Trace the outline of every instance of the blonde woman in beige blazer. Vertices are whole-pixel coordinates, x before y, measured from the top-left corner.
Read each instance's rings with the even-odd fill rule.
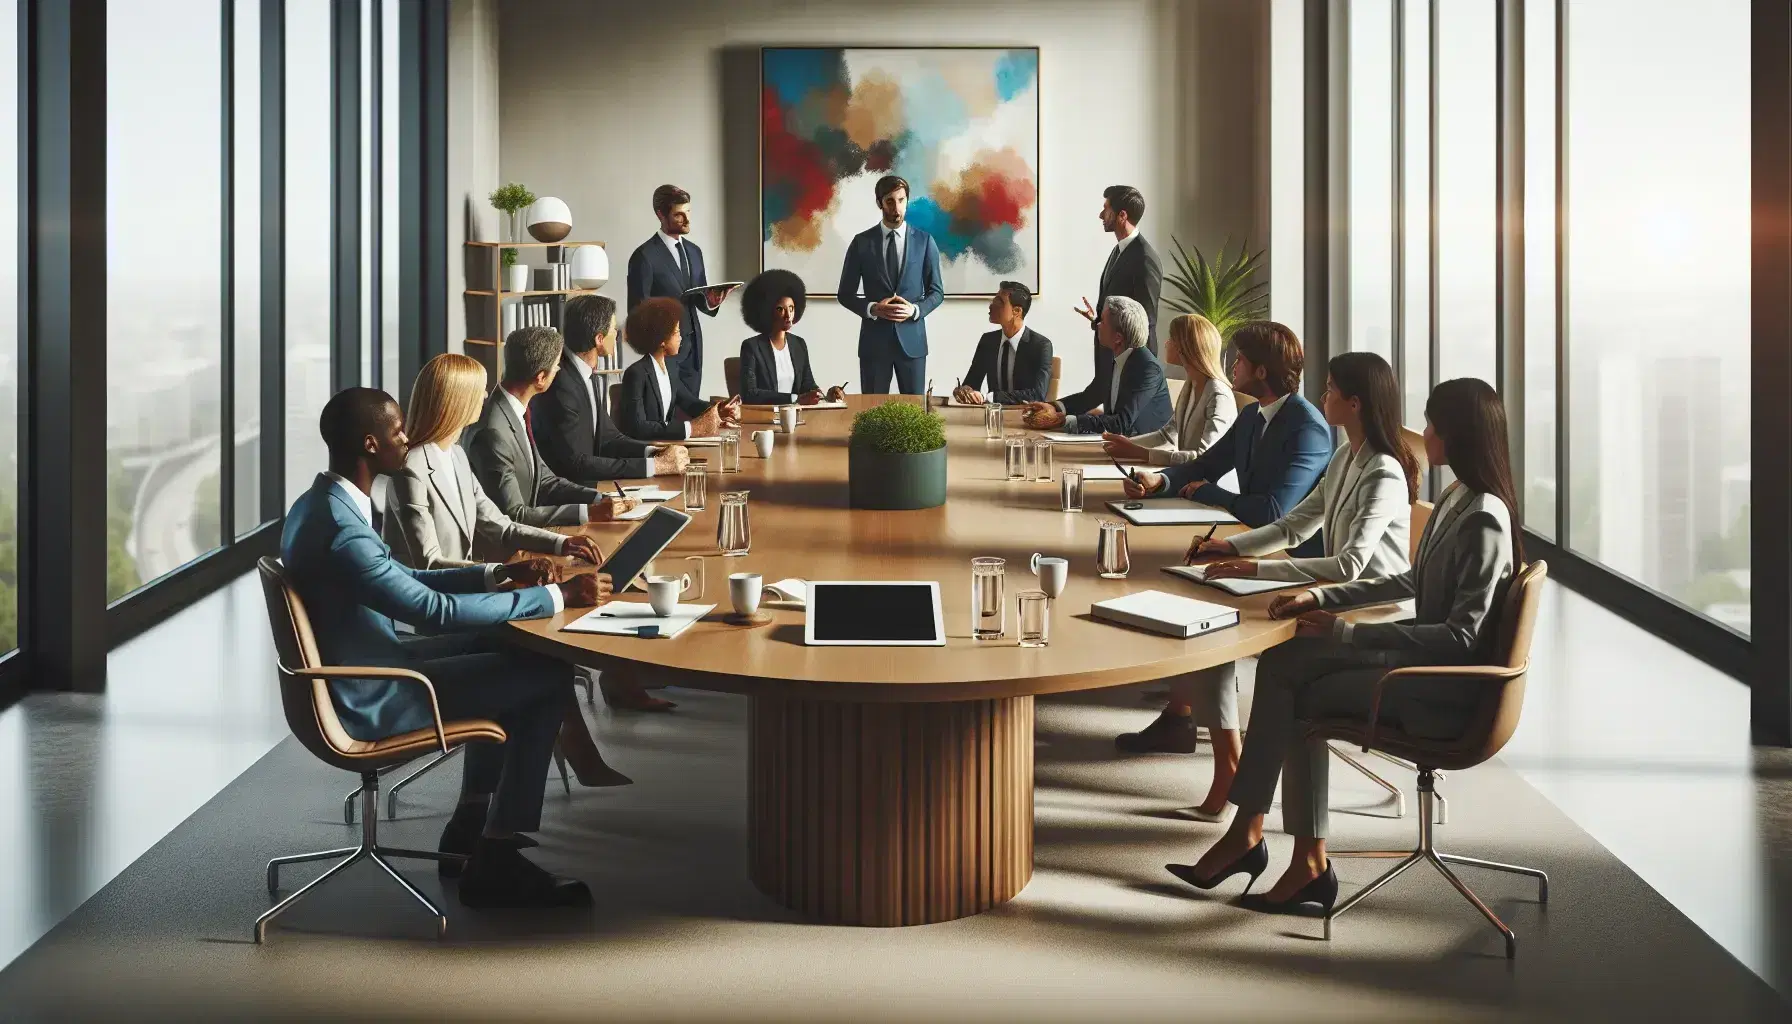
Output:
[[[1104,449],[1112,458],[1165,466],[1192,461],[1226,433],[1238,414],[1237,402],[1221,366],[1222,337],[1212,323],[1198,314],[1185,314],[1171,321],[1165,361],[1182,366],[1186,375],[1170,422],[1158,430],[1131,437],[1110,433],[1103,435]]]
[[[1348,441],[1337,449],[1321,482],[1307,497],[1273,523],[1221,540],[1198,540],[1189,551],[1190,562],[1206,562],[1206,578],[1261,578],[1297,583],[1348,583],[1357,579],[1397,575],[1407,571],[1411,504],[1416,499],[1418,463],[1400,433],[1400,392],[1393,370],[1383,358],[1370,352],[1345,353],[1330,361],[1322,405],[1328,423],[1344,430]],[[1207,796],[1190,814],[1207,821],[1222,816],[1241,753],[1235,673],[1210,671],[1182,676],[1171,682],[1174,701],[1189,707],[1192,718],[1209,728],[1215,753],[1215,774]],[[1280,559],[1261,557],[1298,547],[1323,529],[1323,556]],[[1285,617],[1289,598],[1279,597],[1270,606],[1271,617]]]

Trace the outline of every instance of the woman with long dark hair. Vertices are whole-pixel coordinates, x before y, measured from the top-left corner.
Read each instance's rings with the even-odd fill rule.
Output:
[[[1391,576],[1408,570],[1410,508],[1417,495],[1418,463],[1400,433],[1400,391],[1393,370],[1380,355],[1356,351],[1330,359],[1322,407],[1327,423],[1344,431],[1347,441],[1336,450],[1319,485],[1291,510],[1273,522],[1226,539],[1197,540],[1189,553],[1189,562],[1205,562],[1207,579],[1254,578],[1296,583],[1338,583]],[[1206,798],[1188,813],[1199,820],[1221,821],[1241,752],[1237,715],[1236,674],[1230,666],[1177,678],[1171,688],[1192,698],[1188,703],[1172,701],[1172,707],[1190,707],[1198,725],[1208,726],[1214,752],[1214,775]],[[1295,549],[1317,534],[1324,540],[1322,556],[1271,559],[1263,556]],[[1270,603],[1271,618],[1293,617],[1300,598],[1284,595]]]
[[[1167,865],[1173,875],[1205,890],[1238,873],[1250,875],[1246,891],[1268,864],[1262,824],[1280,778],[1283,783],[1284,830],[1296,838],[1290,867],[1266,895],[1247,899],[1258,909],[1279,913],[1309,903],[1329,911],[1337,896],[1337,878],[1327,858],[1329,760],[1324,742],[1297,737],[1298,722],[1316,718],[1369,717],[1374,686],[1389,669],[1415,665],[1473,664],[1487,659],[1497,624],[1491,619],[1522,556],[1504,410],[1498,395],[1483,381],[1464,377],[1437,385],[1426,404],[1426,455],[1433,465],[1448,466],[1458,478],[1442,495],[1424,533],[1412,567],[1399,574],[1316,588],[1286,601],[1280,613],[1299,615],[1296,638],[1266,652],[1260,662],[1248,736],[1229,800],[1239,809],[1227,833],[1193,865]],[[1454,739],[1467,728],[1479,695],[1470,690],[1391,686],[1382,693],[1377,719],[1425,738]],[[1351,624],[1337,616],[1338,610],[1413,599],[1415,616],[1399,622]]]

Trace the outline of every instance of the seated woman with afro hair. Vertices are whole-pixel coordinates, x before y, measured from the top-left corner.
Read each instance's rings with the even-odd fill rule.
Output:
[[[743,318],[756,335],[743,341],[740,350],[740,397],[746,404],[763,405],[795,404],[810,405],[843,398],[843,387],[832,387],[824,394],[815,383],[805,339],[788,332],[802,317],[806,304],[804,283],[799,276],[787,270],[768,270],[755,277],[745,288],[741,305]]]
[[[614,417],[625,435],[645,441],[680,441],[688,438],[715,436],[722,425],[731,425],[738,412],[737,403],[712,404],[690,393],[680,376],[668,373],[665,360],[678,354],[682,341],[680,330],[683,309],[677,299],[661,297],[644,300],[629,314],[625,326],[625,342],[643,357],[633,363],[622,373]]]

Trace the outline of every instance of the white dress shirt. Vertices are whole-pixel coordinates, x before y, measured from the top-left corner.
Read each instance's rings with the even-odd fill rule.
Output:
[[[881,265],[885,260],[885,255],[891,236],[895,235],[897,260],[899,270],[906,265],[906,242],[909,231],[906,220],[893,228],[880,220],[880,233],[878,241],[877,257]],[[919,311],[917,306],[909,304],[906,319],[913,319]],[[876,319],[873,309],[877,303],[868,303],[866,311],[867,318]]]
[[[772,346],[775,368],[775,390],[795,395],[795,374],[788,338],[783,347]]]
[[[582,368],[587,383],[586,390],[590,404],[595,431],[599,420],[604,414],[604,407],[598,389],[606,385],[589,364],[578,354],[566,349],[567,354],[573,359],[574,366]],[[644,479],[654,476],[652,457],[657,453],[654,447],[650,446],[646,449],[647,457],[637,461],[640,472],[636,475]]]
[[[1276,415],[1288,400],[1289,396],[1285,394],[1271,403],[1263,404],[1259,403],[1259,409],[1266,429]]]
[[[1010,391],[1014,389],[1013,379],[1014,365],[1017,359],[1018,339],[1025,330],[1024,326],[1011,336],[1004,333],[998,350],[997,365],[991,381],[990,396],[992,400],[995,391]]]
[[[339,474],[327,471],[325,475],[331,479],[334,486],[349,499],[371,529],[372,523],[372,501],[370,496],[360,490],[355,484]],[[487,564],[484,569],[486,591],[494,591],[498,585],[497,574],[502,567],[497,564]],[[548,585],[547,589],[550,593],[556,613],[564,610],[564,598],[558,585]]]
[[[534,471],[539,474],[542,464],[532,434],[532,426],[527,414],[527,408],[523,402],[505,388],[501,387],[497,390],[508,402],[518,421],[524,424],[525,428],[524,434],[534,466]],[[580,504],[580,524],[588,523],[590,511],[588,505]]]
[[[673,418],[672,388],[667,371],[659,359],[649,356],[650,367],[654,375],[662,403],[662,411],[668,423]],[[687,419],[683,424],[684,438],[690,438],[691,425]]]

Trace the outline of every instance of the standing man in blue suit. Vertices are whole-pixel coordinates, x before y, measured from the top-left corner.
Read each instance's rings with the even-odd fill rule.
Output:
[[[645,299],[664,296],[678,300],[684,307],[681,328],[682,346],[679,355],[667,359],[667,371],[676,373],[693,395],[702,397],[701,380],[703,364],[702,330],[696,311],[713,318],[732,289],[719,287],[708,288],[703,252],[687,238],[691,228],[689,192],[668,183],[655,189],[652,200],[654,213],[660,224],[659,230],[631,254],[627,269],[627,311],[631,311]]]
[[[374,479],[402,471],[408,444],[397,404],[381,390],[355,387],[336,394],[321,412],[320,429],[329,451],[329,468],[289,510],[282,533],[282,558],[290,581],[310,613],[319,653],[327,664],[409,667],[430,677],[442,719],[491,719],[503,726],[509,739],[501,745],[471,743],[466,751],[460,804],[441,836],[441,851],[469,855],[458,893],[468,907],[551,907],[589,904],[589,892],[582,882],[557,878],[522,856],[519,847],[536,845],[523,834],[539,829],[546,775],[572,692],[571,669],[553,659],[500,645],[477,629],[516,619],[548,617],[567,607],[593,606],[608,599],[612,583],[606,575],[580,574],[560,585],[543,585],[553,570],[545,559],[528,563],[418,571],[395,560],[374,526],[371,493]],[[428,691],[408,680],[342,680],[329,683],[343,725],[355,739],[375,740],[430,727],[434,723]],[[599,554],[588,538],[573,538],[564,550],[595,562]],[[441,634],[400,640],[393,627],[397,620]],[[460,865],[443,861],[444,875]]]
[[[875,184],[875,197],[884,217],[879,224],[856,236],[849,244],[836,294],[841,305],[863,319],[859,330],[859,353],[862,393],[888,394],[893,373],[901,394],[923,394],[926,381],[927,336],[924,318],[943,302],[938,247],[929,234],[905,222],[910,185],[898,175],[885,175]]]
[[[1156,472],[1141,472],[1123,485],[1128,498],[1173,494],[1225,509],[1247,526],[1256,527],[1275,521],[1304,499],[1320,483],[1332,455],[1331,431],[1321,412],[1298,393],[1304,361],[1303,346],[1293,331],[1277,322],[1259,321],[1240,327],[1231,340],[1236,354],[1230,371],[1233,388],[1258,400],[1242,410],[1227,433],[1193,461]],[[1140,732],[1117,735],[1116,746],[1127,753],[1193,753],[1197,736],[1191,700],[1172,683],[1172,699],[1157,719]],[[1324,554],[1322,534],[1290,552],[1293,557],[1314,557]],[[1235,469],[1240,489],[1235,493],[1212,482]],[[1226,685],[1234,685],[1228,668]]]

